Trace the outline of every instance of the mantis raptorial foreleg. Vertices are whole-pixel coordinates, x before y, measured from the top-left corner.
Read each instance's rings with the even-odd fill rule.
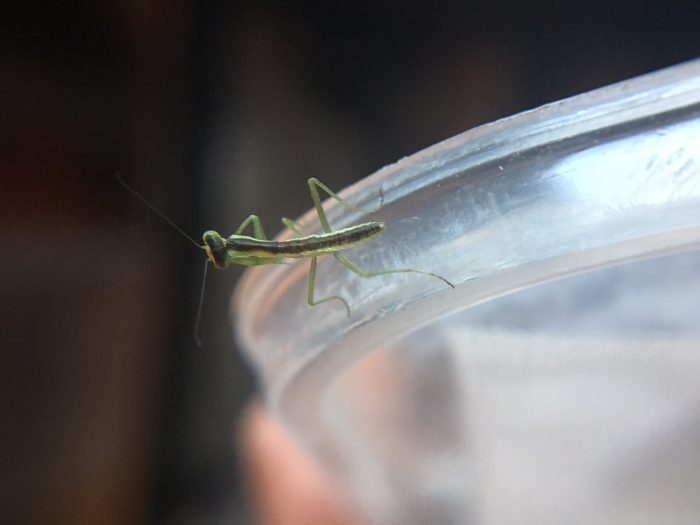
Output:
[[[254,214],[251,214],[243,221],[239,227],[234,233],[234,235],[241,235],[244,230],[248,225],[252,223],[254,235],[254,238],[262,240],[268,240],[263,229],[262,224],[258,216]]]

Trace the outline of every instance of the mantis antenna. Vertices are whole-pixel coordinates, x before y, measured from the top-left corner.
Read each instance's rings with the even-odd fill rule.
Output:
[[[143,203],[163,220],[181,234],[193,244],[201,250],[206,248],[198,243],[164,213],[154,205],[139,192],[129,185],[121,176],[119,172],[115,172],[114,176],[119,183],[134,196]],[[205,292],[205,288],[209,259],[205,259],[205,264],[203,274],[199,300],[196,314],[193,334],[194,340],[198,347],[202,348],[202,343],[199,335],[199,331],[201,323],[201,317]]]

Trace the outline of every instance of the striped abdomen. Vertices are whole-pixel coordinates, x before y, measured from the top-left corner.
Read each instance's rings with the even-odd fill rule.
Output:
[[[247,254],[254,256],[280,256],[292,258],[310,257],[327,253],[335,252],[356,246],[368,240],[381,232],[385,224],[381,222],[369,222],[342,229],[329,233],[300,237],[284,241],[262,240],[238,236],[232,236],[227,239],[227,248],[234,250],[242,255]]]

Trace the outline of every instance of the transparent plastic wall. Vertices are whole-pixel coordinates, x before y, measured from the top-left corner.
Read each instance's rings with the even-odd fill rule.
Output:
[[[387,167],[340,193],[361,207],[376,207],[381,189],[386,200],[382,209],[362,217],[328,201],[329,222],[337,228],[366,220],[383,220],[388,227],[381,236],[345,254],[363,269],[409,267],[437,273],[456,283],[456,290],[433,278],[410,273],[361,279],[328,256],[318,263],[317,296],[339,294],[347,299],[353,312],[349,319],[338,301],[311,308],[306,303],[307,262],[248,270],[233,300],[237,335],[261,380],[269,409],[345,488],[369,523],[384,524],[695,524],[700,523],[700,61],[694,61],[549,105],[463,133]],[[314,212],[301,218],[310,233],[320,231]]]

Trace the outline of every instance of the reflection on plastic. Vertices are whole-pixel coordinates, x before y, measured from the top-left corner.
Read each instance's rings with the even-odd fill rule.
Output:
[[[429,280],[391,276],[363,280],[333,265],[319,264],[317,288],[322,295],[330,289],[352,299],[353,315],[349,320],[342,310],[307,308],[304,302],[305,270],[295,266],[252,270],[242,281],[235,300],[238,335],[261,378],[270,410],[355,498],[369,522],[385,524],[465,523],[492,524],[700,524],[700,269],[700,60],[573,98],[472,130],[389,166],[340,194],[360,207],[372,202],[382,188],[386,205],[372,217],[388,224],[380,248],[369,243],[347,254],[364,268],[417,267],[439,273],[459,285],[452,291]],[[358,216],[330,203],[327,216],[335,228],[358,221]]]

